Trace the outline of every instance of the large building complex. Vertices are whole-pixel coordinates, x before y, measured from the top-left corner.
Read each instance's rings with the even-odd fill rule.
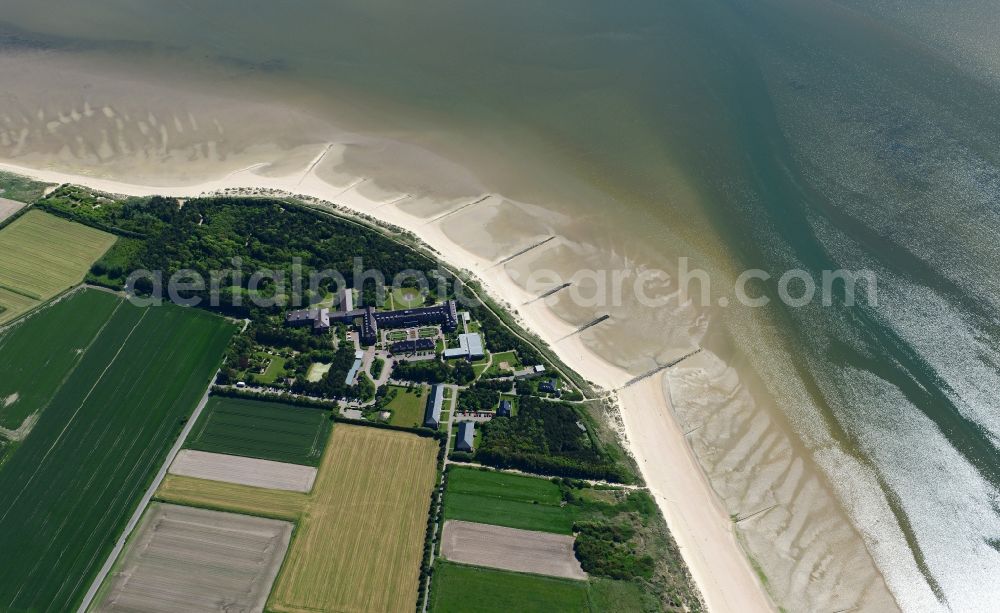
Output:
[[[349,289],[340,293],[339,298],[342,310],[332,312],[326,308],[313,308],[291,311],[286,315],[285,324],[291,326],[312,326],[315,332],[326,332],[331,327],[331,321],[353,324],[356,319],[360,319],[359,336],[362,343],[369,345],[379,342],[379,329],[393,329],[414,327],[422,325],[439,325],[446,331],[456,330],[459,322],[456,303],[453,299],[434,306],[390,311],[377,311],[371,306],[354,310],[352,296]]]
[[[360,334],[361,341],[366,344],[373,344],[379,341],[379,329],[388,329],[405,328],[431,324],[441,325],[446,331],[455,330],[458,324],[457,306],[454,300],[449,300],[444,303],[428,307],[390,311],[375,311],[373,307],[367,307],[363,310]]]

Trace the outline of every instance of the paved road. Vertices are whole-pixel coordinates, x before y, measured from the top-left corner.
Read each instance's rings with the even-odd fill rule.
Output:
[[[190,431],[193,427],[207,403],[212,385],[210,382],[202,398],[189,419],[149,488],[148,488],[135,512],[129,521],[112,551],[82,601],[77,613],[86,613],[97,593],[119,556],[127,540],[137,525],[150,501],[164,478],[171,464],[183,445]],[[218,373],[211,378],[213,384]]]

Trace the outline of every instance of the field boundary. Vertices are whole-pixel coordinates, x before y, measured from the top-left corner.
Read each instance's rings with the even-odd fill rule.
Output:
[[[212,388],[209,382],[201,399],[177,438],[167,457],[140,501],[132,516],[116,542],[115,546],[98,573],[77,609],[77,613],[86,613],[90,607],[104,582],[117,561],[129,538],[140,521],[155,493],[177,454],[181,449],[187,437],[207,403]],[[218,370],[212,376],[211,382],[215,380]]]

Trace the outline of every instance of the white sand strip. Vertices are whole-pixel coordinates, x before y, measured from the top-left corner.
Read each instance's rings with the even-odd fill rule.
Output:
[[[303,492],[309,492],[312,488],[317,472],[316,468],[286,463],[185,449],[181,450],[169,470],[170,474],[239,484],[269,489]]]
[[[444,525],[442,537],[442,556],[451,561],[479,566],[582,580],[588,578],[575,556],[573,546],[575,540],[573,536],[526,530],[449,519]]]

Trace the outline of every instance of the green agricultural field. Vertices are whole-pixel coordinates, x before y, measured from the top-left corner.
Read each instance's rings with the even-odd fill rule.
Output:
[[[429,398],[429,391],[425,389],[421,395],[417,395],[417,389],[398,386],[388,386],[387,392],[396,391],[396,396],[384,407],[391,412],[390,424],[409,427],[418,427],[423,425],[426,404]]]
[[[186,447],[199,450],[314,466],[318,466],[332,424],[327,411],[272,402],[212,396],[187,441]]]
[[[523,529],[565,534],[572,534],[574,510],[571,506],[561,506],[562,496],[558,486],[545,479],[460,467],[454,467],[449,470],[444,501],[444,518],[477,522]]]
[[[123,304],[116,296],[98,291],[88,290],[77,292],[21,321],[0,335],[0,434],[0,438],[23,438],[27,431],[15,432],[24,426],[27,419],[40,413],[52,398],[52,393],[79,363],[84,352],[98,334],[114,310]]]
[[[28,437],[20,444],[0,471],[0,552],[16,552],[16,564],[0,564],[0,611],[73,611],[82,598],[196,404],[206,389],[235,328],[225,320],[205,312],[173,306],[142,308],[123,303],[107,318],[107,322],[64,381],[49,388],[52,397]],[[59,353],[65,346],[47,347],[40,344],[35,351]]]
[[[31,210],[0,230],[0,307],[5,308],[0,314],[0,323],[10,320],[81,281],[93,263],[113,245],[116,239],[112,235],[35,210]]]
[[[441,561],[435,567],[430,609],[431,613],[465,613],[473,609],[478,613],[508,613],[514,611],[521,613],[578,613],[592,611],[588,596],[588,582],[578,581],[468,566]]]

